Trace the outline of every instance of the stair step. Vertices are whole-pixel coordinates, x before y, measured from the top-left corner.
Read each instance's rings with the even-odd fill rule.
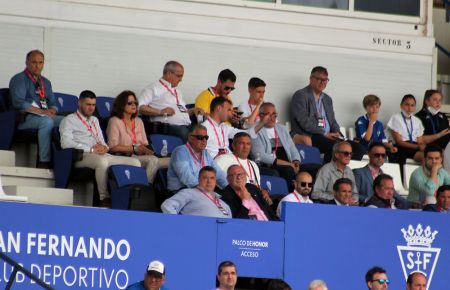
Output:
[[[54,187],[54,175],[52,170],[46,169],[41,169],[25,167],[18,167],[0,166],[0,175],[2,179],[2,184],[6,186],[18,185],[38,187]]]
[[[15,166],[15,153],[14,151],[0,150],[0,166],[4,166],[13,167]]]
[[[73,191],[70,189],[48,188],[42,187],[38,187],[18,185],[7,185],[3,187],[4,191],[7,195],[18,196],[24,196],[28,198],[28,202],[35,203],[45,204],[62,205],[73,205]]]

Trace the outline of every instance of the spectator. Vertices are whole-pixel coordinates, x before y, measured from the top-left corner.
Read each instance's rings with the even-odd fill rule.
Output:
[[[188,142],[184,145],[175,148],[172,153],[168,171],[167,173],[168,185],[168,190],[173,191],[177,191],[186,187],[192,188],[197,186],[198,173],[203,166],[210,166],[214,167],[217,173],[217,182],[220,187],[223,188],[228,185],[225,174],[220,168],[206,150],[205,150],[208,138],[207,131],[205,127],[201,125],[197,125],[192,127],[188,136]]]
[[[352,148],[350,143],[345,141],[333,144],[333,160],[323,166],[317,174],[312,195],[312,200],[319,200],[327,203],[334,199],[333,187],[336,180],[343,177],[348,178],[355,184],[355,179],[352,170],[348,167],[352,154]],[[353,186],[353,199],[358,200],[358,189]]]
[[[285,282],[283,280],[275,279],[276,280],[271,280],[268,285],[267,290],[292,290],[292,288]]]
[[[398,147],[398,160],[400,164],[404,164],[407,158],[412,158],[418,162],[423,161],[423,151],[425,147],[423,136],[424,129],[420,120],[412,114],[416,111],[416,101],[414,96],[410,94],[406,94],[402,99],[400,107],[401,107],[401,112],[396,114],[391,117],[387,125],[391,132],[397,147]]]
[[[38,141],[39,157],[38,168],[50,168],[51,154],[51,136],[53,128],[59,126],[63,116],[57,116],[57,101],[53,93],[51,83],[48,79],[41,75],[44,65],[44,54],[38,50],[31,50],[26,56],[26,66],[25,70],[13,76],[10,81],[9,86],[9,91],[13,109],[26,113],[23,121],[18,125],[18,129],[37,129],[38,135]]]
[[[292,133],[296,143],[304,143],[319,148],[320,152],[325,154],[324,161],[329,162],[332,158],[331,149],[335,143],[345,140],[340,131],[340,127],[335,118],[332,100],[330,96],[323,92],[329,81],[327,69],[323,67],[317,66],[312,69],[310,77],[310,84],[306,87],[298,91],[293,95],[291,103],[291,115]],[[354,154],[353,158],[360,161],[365,153],[365,148],[361,145],[354,142],[350,142]]]
[[[293,190],[293,184],[292,182],[300,168],[300,155],[285,126],[277,123],[277,117],[278,115],[274,104],[265,102],[260,108],[260,117],[267,120],[264,121],[264,128],[259,131],[257,138],[253,140],[252,155],[265,166],[275,170],[277,174],[286,180],[290,189]]]
[[[356,133],[356,137],[359,139],[361,144],[367,149],[372,142],[382,142],[388,148],[390,152],[395,153],[397,152],[397,148],[393,144],[388,142],[388,140],[385,135],[384,130],[383,124],[378,120],[378,116],[381,104],[381,100],[375,95],[370,95],[364,96],[363,103],[364,109],[366,110],[366,114],[358,118],[355,124]]]
[[[234,290],[237,282],[237,271],[236,266],[233,262],[229,261],[225,261],[220,263],[218,270],[217,279],[219,283],[219,288],[218,286],[217,290]]]
[[[182,65],[175,61],[169,61],[164,66],[162,78],[145,88],[139,97],[140,106],[139,111],[141,114],[151,116],[152,122],[157,122],[166,123],[168,130],[168,134],[177,136],[186,141],[188,135],[189,127],[191,124],[190,115],[203,115],[204,111],[198,108],[187,109],[181,92],[178,88],[179,83],[181,82],[184,74],[184,69]]]
[[[377,290],[388,289],[388,285],[390,284],[390,281],[387,276],[386,272],[383,268],[379,267],[376,266],[368,270],[365,277],[366,284],[369,290]]]
[[[146,168],[147,175],[149,182],[153,182],[157,171],[161,167],[167,168],[170,158],[163,158],[159,159],[155,156],[153,151],[148,148],[148,141],[142,120],[137,115],[137,109],[138,103],[134,92],[130,91],[123,91],[115,98],[107,129],[108,145],[111,153],[122,154],[136,158],[140,161],[141,165]]]
[[[163,213],[203,216],[222,218],[231,218],[231,211],[228,205],[220,199],[222,197],[214,191],[216,184],[216,170],[210,166],[205,166],[200,170],[198,178],[198,185],[194,188],[189,188],[183,189],[170,198],[164,201],[161,207]]]
[[[445,149],[450,140],[450,134],[449,121],[444,113],[440,112],[442,104],[442,95],[439,91],[435,90],[427,90],[425,93],[422,110],[415,115],[421,120],[424,129],[423,138],[425,144],[431,144],[440,146],[443,149]]]
[[[431,203],[435,203],[435,193],[439,186],[450,184],[450,174],[443,168],[442,164],[443,160],[442,155],[442,149],[436,145],[430,145],[425,148],[425,158],[423,165],[413,171],[409,181],[409,190],[408,201],[419,203],[423,205]]]
[[[327,284],[322,280],[314,280],[312,281],[311,281],[308,287],[308,290],[328,290]]]
[[[436,195],[437,200],[436,204],[430,204],[426,205],[423,209],[423,211],[427,211],[445,213],[450,213],[450,185],[443,185],[438,188]]]
[[[155,260],[155,261],[150,262],[147,268],[146,272],[144,276],[144,280],[131,285],[126,288],[128,290],[165,290],[169,289],[162,285],[165,283],[165,267],[163,263],[159,261]]]
[[[404,201],[394,196],[394,191],[395,191],[394,187],[393,178],[386,174],[379,174],[374,180],[373,185],[374,195],[367,200],[365,206],[375,208],[405,209],[408,209],[408,204]]]
[[[334,199],[329,202],[329,204],[338,205],[342,205],[347,206],[352,205],[356,205],[358,204],[358,200],[353,199],[352,196],[353,183],[350,179],[346,178],[340,178],[335,181],[333,187]]]
[[[260,121],[259,110],[260,106],[263,104],[266,84],[264,81],[256,77],[252,77],[249,81],[248,85],[249,97],[248,101],[239,105],[239,111],[243,112],[242,116],[244,123],[245,128],[249,127],[255,124]]]
[[[206,149],[213,158],[220,155],[229,153],[229,139],[232,139],[236,133],[243,132],[243,130],[237,129],[226,123],[232,116],[232,106],[230,101],[223,97],[215,97],[211,103],[211,112],[209,117],[201,124],[207,128],[207,133],[209,137]],[[261,122],[247,131],[254,139],[258,131],[265,125]]]
[[[123,164],[134,166],[141,166],[138,159],[120,156],[115,156],[108,154],[109,148],[106,144],[97,118],[93,114],[95,110],[96,102],[96,96],[92,91],[84,90],[79,97],[79,107],[78,111],[67,116],[63,119],[60,126],[61,142],[62,149],[68,148],[83,149],[83,159],[74,164],[75,167],[87,167],[95,170],[95,176],[100,198],[100,205],[103,207],[111,207],[111,199],[107,189],[107,179],[108,175],[107,171],[110,165]]]
[[[227,180],[229,185],[222,191],[222,199],[230,206],[233,218],[252,219],[264,221],[273,220],[279,220],[270,206],[264,199],[261,190],[256,186],[246,182],[246,174],[244,169],[239,165],[231,165],[227,171]]]
[[[406,290],[426,290],[427,288],[427,278],[425,274],[421,272],[415,271],[417,272],[413,272],[408,276],[406,286]]]
[[[281,218],[281,211],[282,203],[285,202],[311,203],[314,203],[309,197],[312,190],[313,184],[313,178],[308,172],[302,171],[297,174],[294,183],[295,188],[293,192],[287,195],[281,199],[278,205],[277,210],[277,216]]]

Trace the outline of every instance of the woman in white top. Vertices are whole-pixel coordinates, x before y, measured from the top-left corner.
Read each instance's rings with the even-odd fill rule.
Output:
[[[422,123],[419,118],[418,118],[413,115],[416,110],[416,100],[414,96],[410,94],[408,94],[403,97],[400,105],[401,109],[401,112],[396,114],[391,117],[387,125],[398,148],[398,160],[400,164],[404,164],[407,158],[412,158],[419,163],[423,160],[423,152],[425,148],[425,144],[423,138],[424,129]]]

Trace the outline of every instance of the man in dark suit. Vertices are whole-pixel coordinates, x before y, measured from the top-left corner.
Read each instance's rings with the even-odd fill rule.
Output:
[[[227,174],[227,178],[229,185],[221,192],[222,196],[222,200],[228,204],[232,212],[232,217],[237,218],[263,220],[265,221],[270,220],[279,220],[275,213],[265,201],[259,188],[250,183],[246,183],[246,174],[244,169],[238,165],[233,165],[228,168]]]
[[[338,178],[333,185],[334,199],[328,202],[328,204],[337,205],[341,205],[345,206],[356,205],[358,204],[358,201],[353,199],[352,197],[353,191],[353,182],[348,178]]]
[[[427,211],[445,213],[450,213],[450,185],[443,185],[438,188],[436,195],[436,204],[429,204],[425,206],[424,205],[423,211]]]
[[[375,208],[405,209],[409,209],[409,204],[404,201],[404,200],[394,196],[394,187],[393,178],[386,174],[380,174],[374,179],[373,184],[374,195],[370,198],[366,202],[365,206]]]
[[[320,152],[325,154],[324,162],[329,162],[332,157],[331,149],[335,143],[344,139],[340,131],[340,127],[335,118],[332,100],[330,96],[323,92],[329,81],[327,69],[318,65],[312,69],[310,77],[310,84],[306,87],[298,91],[293,95],[290,108],[291,114],[292,135],[297,143],[303,143],[307,145],[312,145],[319,148]],[[365,152],[365,148],[361,145],[355,142],[351,142],[354,160],[361,160]]]

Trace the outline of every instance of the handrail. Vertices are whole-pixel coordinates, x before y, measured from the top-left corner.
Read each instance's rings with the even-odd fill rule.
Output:
[[[448,57],[450,58],[450,51],[448,50],[444,47],[438,43],[436,41],[435,45],[438,49]]]
[[[2,252],[0,252],[0,258],[3,260],[7,263],[14,267],[7,284],[5,290],[10,290],[16,278],[17,272],[21,272],[37,284],[45,289],[49,290],[53,290],[55,289],[51,287],[29,271],[25,268],[12,259]]]

